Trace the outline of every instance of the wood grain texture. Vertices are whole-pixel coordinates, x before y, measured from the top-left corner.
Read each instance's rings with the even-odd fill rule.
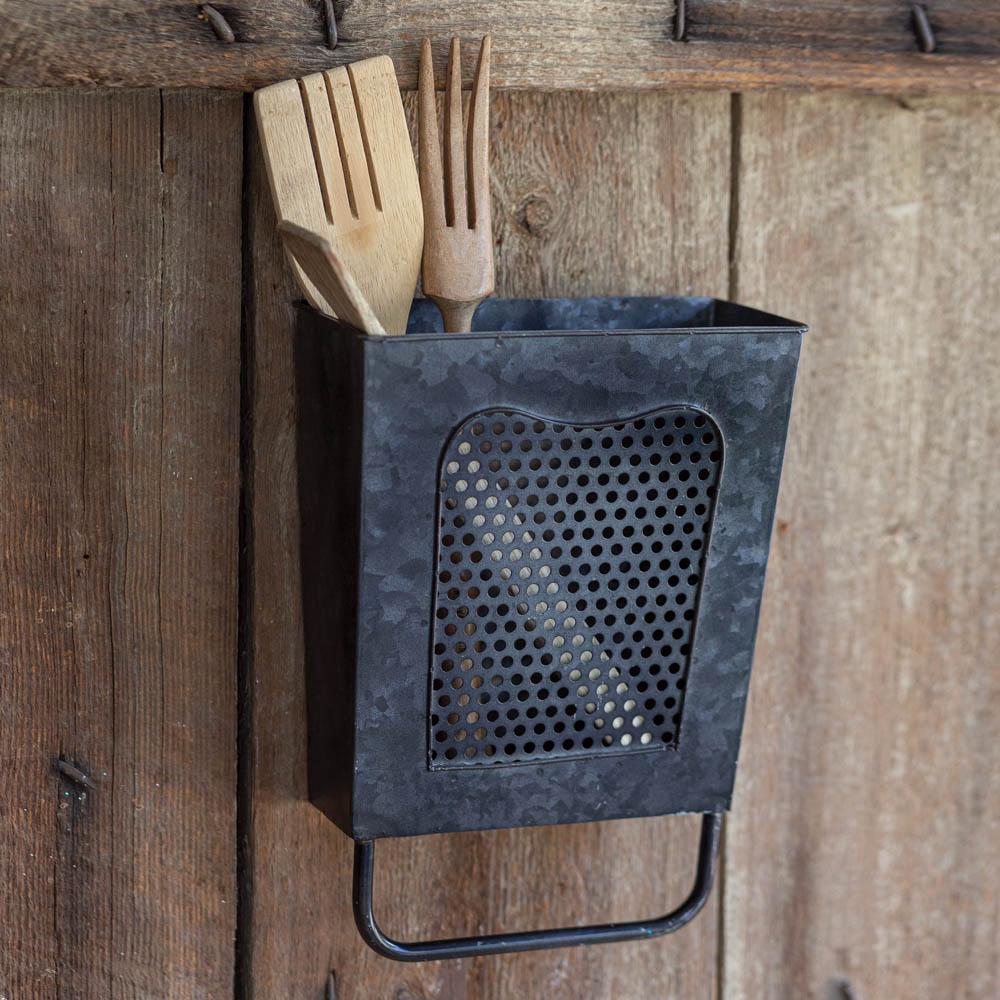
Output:
[[[834,980],[849,979],[859,997],[942,997],[986,1000],[998,996],[1000,792],[995,777],[1000,710],[1000,533],[997,529],[1000,363],[996,270],[1000,209],[1000,102],[990,99],[895,101],[768,96],[743,98],[740,133],[736,294],[743,300],[811,321],[799,377],[735,800],[726,833],[724,997],[829,998]]]
[[[609,997],[631,1000],[710,997],[715,994],[718,913],[714,896],[705,913],[676,936],[648,943],[411,966],[381,960],[360,941],[350,914],[351,843],[307,801],[304,685],[299,582],[292,339],[294,286],[284,265],[259,152],[250,142],[248,321],[252,335],[251,410],[252,451],[248,485],[252,516],[252,571],[250,577],[250,860],[244,977],[248,997],[321,997],[330,970],[335,971],[337,1000],[544,997],[551,1000]],[[729,98],[724,95],[687,96],[495,95],[492,110],[492,183],[498,287],[500,295],[605,294],[636,292],[725,292],[729,182]],[[626,918],[665,912],[689,889],[696,852],[698,818],[667,818],[562,828],[457,835],[389,842],[380,848],[375,910],[388,931],[405,938]]]
[[[238,97],[144,94],[0,94],[0,393],[4,431],[0,444],[0,705],[0,995],[12,998],[222,998],[232,996],[235,917],[235,654],[240,195],[241,111]]]
[[[379,54],[393,56],[404,88],[416,87],[419,40],[428,34],[440,43],[455,34],[469,40],[491,32],[494,42],[493,84],[500,89],[613,89],[664,88],[738,90],[766,87],[831,87],[901,91],[1000,89],[1000,9],[988,0],[937,0],[925,4],[938,42],[933,55],[919,52],[909,3],[902,0],[852,0],[818,3],[807,0],[686,0],[684,41],[675,40],[676,10],[673,0],[642,0],[597,4],[579,0],[492,0],[336,0],[340,45],[332,51],[326,47],[324,4],[318,0],[238,0],[215,4],[233,31],[235,43],[220,42],[195,3],[184,0],[71,0],[43,5],[34,0],[4,0],[0,5],[0,83],[9,86],[159,86],[251,89]]]

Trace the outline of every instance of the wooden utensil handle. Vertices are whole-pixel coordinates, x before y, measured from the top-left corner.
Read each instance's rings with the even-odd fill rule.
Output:
[[[481,300],[469,302],[458,302],[431,296],[438,306],[442,314],[444,323],[444,331],[450,333],[462,333],[471,331],[471,324],[473,316]]]

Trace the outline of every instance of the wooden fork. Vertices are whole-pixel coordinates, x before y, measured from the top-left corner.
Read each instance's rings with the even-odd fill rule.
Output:
[[[452,38],[445,95],[445,147],[443,161],[438,135],[434,80],[430,40],[423,39],[419,74],[418,135],[420,185],[424,214],[423,292],[440,307],[446,332],[468,332],[477,304],[494,291],[494,271],[488,163],[490,35],[483,37],[468,113],[467,137],[463,140],[460,39]]]

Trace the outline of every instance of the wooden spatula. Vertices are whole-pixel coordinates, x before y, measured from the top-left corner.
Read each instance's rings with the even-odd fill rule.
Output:
[[[423,215],[418,178],[393,65],[389,57],[383,56],[263,88],[255,94],[255,108],[271,189],[280,223],[292,223],[325,239],[386,331],[404,333],[419,270],[423,244]],[[307,299],[319,310],[336,313],[336,308],[292,255],[292,267]]]

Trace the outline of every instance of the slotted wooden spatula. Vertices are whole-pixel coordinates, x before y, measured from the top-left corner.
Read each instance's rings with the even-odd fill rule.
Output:
[[[269,180],[280,224],[289,222],[326,240],[387,333],[404,333],[419,270],[423,244],[423,214],[417,173],[393,65],[389,57],[383,56],[263,88],[255,94],[255,108]],[[319,310],[333,314],[338,311],[309,276],[286,239],[294,271],[306,297]]]

